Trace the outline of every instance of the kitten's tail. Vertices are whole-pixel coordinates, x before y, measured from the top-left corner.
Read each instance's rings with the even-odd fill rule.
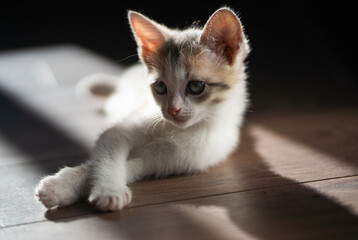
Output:
[[[118,78],[112,75],[107,74],[103,73],[96,73],[85,77],[79,81],[79,82],[76,86],[76,92],[77,96],[82,97],[99,97],[106,98],[113,94],[115,92],[118,79]]]

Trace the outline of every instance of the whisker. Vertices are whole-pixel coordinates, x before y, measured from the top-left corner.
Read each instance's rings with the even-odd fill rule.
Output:
[[[159,122],[161,121],[161,118],[158,114],[157,116],[153,116],[155,117],[151,119],[147,122],[147,127],[145,131],[145,134],[147,134],[150,128],[154,127],[155,129],[155,127],[158,123]],[[153,129],[152,133],[152,135],[154,131]]]
[[[154,125],[152,131],[152,135],[154,132],[156,127],[161,121],[159,118]]]
[[[163,119],[163,122],[161,130],[163,132],[166,126],[167,123],[168,122]]]
[[[175,140],[174,139],[176,133],[173,129],[171,132],[171,140]]]
[[[122,62],[132,57],[137,56],[138,56],[138,53],[137,53],[130,55],[120,60],[116,60],[115,62],[120,63],[118,62]]]

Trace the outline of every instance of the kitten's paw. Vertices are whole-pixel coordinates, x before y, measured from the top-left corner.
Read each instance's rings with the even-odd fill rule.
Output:
[[[130,189],[126,186],[116,190],[112,191],[103,189],[96,191],[96,190],[91,193],[89,197],[89,202],[98,209],[102,211],[117,211],[123,208],[129,204],[131,202],[132,196]]]
[[[46,208],[61,207],[67,206],[75,202],[78,198],[77,194],[73,190],[72,186],[69,182],[62,178],[57,176],[48,176],[40,181],[35,190],[35,194],[38,201],[42,203]]]

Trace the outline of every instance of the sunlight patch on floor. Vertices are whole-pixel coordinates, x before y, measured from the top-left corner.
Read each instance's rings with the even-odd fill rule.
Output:
[[[336,157],[325,153],[289,138],[281,135],[267,128],[257,125],[252,128],[252,134],[255,138],[256,142],[256,150],[270,167],[272,171],[284,177],[292,179],[299,182],[305,181],[314,180],[318,172],[319,172],[321,178],[331,178],[341,174],[346,175],[350,175],[357,174],[357,169]]]

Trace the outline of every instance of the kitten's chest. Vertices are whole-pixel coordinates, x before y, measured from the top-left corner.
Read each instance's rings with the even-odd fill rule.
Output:
[[[197,129],[190,129],[183,131],[159,131],[157,132],[149,138],[146,144],[140,146],[132,151],[130,158],[142,158],[159,173],[172,174],[176,174],[203,171],[225,159],[234,149],[237,142],[238,131],[236,127],[225,125],[225,127],[217,127]]]
[[[182,161],[186,161],[195,168],[199,170],[205,170],[206,168],[216,164],[225,159],[235,148],[237,144],[238,140],[238,128],[235,126],[221,126],[223,127],[218,127],[204,130],[196,132],[192,135],[188,135],[176,141],[176,149],[178,158],[182,158]]]

